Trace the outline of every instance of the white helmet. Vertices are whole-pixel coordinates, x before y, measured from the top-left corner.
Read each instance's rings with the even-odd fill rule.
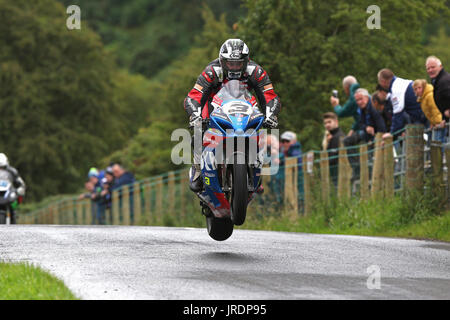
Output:
[[[8,159],[6,155],[4,153],[0,153],[0,167],[5,167],[9,165]]]

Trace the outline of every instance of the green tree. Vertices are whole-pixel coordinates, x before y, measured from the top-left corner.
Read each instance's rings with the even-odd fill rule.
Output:
[[[146,99],[135,95],[137,88],[126,87],[137,83],[142,87],[142,80],[130,77],[131,82],[126,84],[116,83],[116,74],[124,80],[127,75],[119,74],[111,56],[105,51],[98,35],[85,27],[80,30],[69,31],[66,26],[67,15],[63,6],[54,0],[29,1],[25,0],[14,1],[0,0],[0,106],[0,150],[9,156],[11,164],[17,167],[27,183],[29,200],[40,198],[45,195],[76,191],[86,177],[87,169],[107,154],[119,148],[137,129],[131,131],[128,127],[136,118],[129,109],[133,109],[138,117],[144,118],[142,109],[143,105],[129,105],[130,96],[142,104]],[[137,124],[145,124],[141,119]]]
[[[362,86],[374,90],[377,81],[376,76],[380,68],[388,67],[401,77],[412,78],[424,75],[423,60],[425,52],[421,43],[423,27],[427,21],[438,16],[447,16],[448,10],[444,0],[422,1],[400,0],[386,0],[378,4],[381,10],[381,29],[371,30],[367,28],[366,22],[370,15],[365,11],[372,2],[361,0],[344,1],[328,0],[321,1],[303,0],[245,0],[249,14],[239,25],[240,36],[249,44],[252,57],[268,71],[282,100],[283,108],[280,118],[281,128],[300,132],[300,140],[306,149],[318,149],[323,133],[321,113],[332,110],[329,103],[330,91],[336,88],[341,91],[341,99],[344,100],[341,81],[344,76],[351,74],[357,77]]]
[[[157,81],[152,82],[151,90],[152,94],[151,107],[149,118],[151,123],[148,127],[140,129],[138,134],[130,140],[125,148],[116,152],[104,160],[104,165],[111,161],[119,161],[136,174],[136,178],[142,178],[172,170],[180,169],[180,167],[173,164],[171,160],[171,151],[176,142],[170,142],[172,131],[178,128],[188,128],[188,118],[183,106],[183,102],[188,93],[193,87],[198,76],[209,62],[217,58],[220,45],[232,34],[230,28],[227,24],[225,14],[217,20],[214,14],[208,7],[204,7],[202,14],[205,25],[203,31],[196,40],[196,44],[183,59],[176,60],[164,72]]]
[[[429,54],[437,56],[441,60],[445,68],[449,70],[450,62],[450,36],[446,33],[444,28],[442,28],[438,31],[437,35],[430,38],[430,41],[426,48]]]
[[[163,69],[171,64],[173,60],[178,59],[188,53],[189,49],[193,46],[195,37],[202,32],[204,22],[202,18],[202,3],[207,4],[217,16],[223,13],[228,13],[228,24],[236,22],[239,16],[244,13],[244,9],[240,7],[241,0],[192,0],[188,1],[182,0],[104,0],[100,1],[84,0],[60,0],[64,5],[77,4],[82,8],[82,18],[96,31],[100,34],[104,42],[115,54],[120,66],[128,69],[134,73],[140,73],[150,78],[154,76]]]

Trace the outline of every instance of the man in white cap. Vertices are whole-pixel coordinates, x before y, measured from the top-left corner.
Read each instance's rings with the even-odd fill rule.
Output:
[[[299,157],[299,164],[301,164],[301,158],[302,154],[301,145],[297,140],[297,136],[294,132],[290,131],[286,131],[281,135],[280,144],[280,152],[284,154],[285,157]]]

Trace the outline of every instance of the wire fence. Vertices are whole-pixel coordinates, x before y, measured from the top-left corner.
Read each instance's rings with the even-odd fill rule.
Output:
[[[448,125],[445,138],[434,130],[424,131],[424,126],[408,125],[404,131],[396,133],[397,139],[383,139],[381,134],[377,134],[374,140],[367,144],[338,148],[336,156],[328,157],[328,151],[313,151],[304,153],[302,158],[286,158],[275,175],[263,177],[264,193],[258,197],[249,205],[248,214],[257,219],[261,216],[271,215],[275,217],[282,212],[289,212],[293,217],[312,214],[315,201],[328,202],[333,196],[341,200],[355,198],[363,200],[372,198],[383,199],[392,197],[397,193],[410,190],[422,190],[426,187],[424,182],[426,178],[431,179],[434,191],[444,195],[448,201],[450,197],[448,160],[450,159],[450,143]],[[172,225],[175,218],[179,225],[197,225],[203,222],[199,200],[190,190],[188,184],[188,169],[183,169],[141,180],[113,191],[111,203],[100,204],[89,199],[81,199],[71,197],[52,203],[41,209],[25,214],[18,215],[18,224],[74,224],[86,225],[96,223],[99,209],[105,212],[105,225]],[[333,164],[337,159],[337,165],[330,165],[330,160]]]

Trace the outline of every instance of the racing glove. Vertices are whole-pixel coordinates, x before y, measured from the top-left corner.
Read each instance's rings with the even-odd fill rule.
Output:
[[[265,128],[274,129],[278,127],[278,121],[277,116],[273,115],[270,116],[265,118],[263,124],[263,125]]]

